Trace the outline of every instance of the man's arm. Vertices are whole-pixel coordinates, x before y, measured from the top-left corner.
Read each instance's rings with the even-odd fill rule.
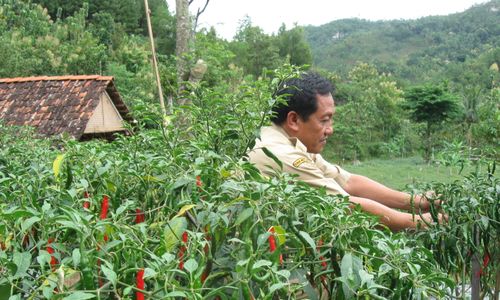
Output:
[[[365,198],[360,197],[350,196],[349,199],[352,202],[361,205],[362,210],[369,213],[380,217],[380,222],[387,226],[394,231],[398,231],[404,229],[413,229],[417,228],[417,224],[420,223],[422,227],[426,227],[425,222],[429,223],[433,223],[432,216],[428,213],[422,214],[422,215],[406,213],[398,211],[376,201]],[[426,220],[424,223],[422,219]]]
[[[411,202],[411,195],[407,193],[402,192],[391,189],[369,178],[360,175],[352,174],[346,184],[343,188],[352,196],[370,199],[389,207],[398,209],[411,210],[412,207]],[[424,211],[428,210],[430,205],[426,198],[420,195],[414,195],[414,207],[419,208]]]

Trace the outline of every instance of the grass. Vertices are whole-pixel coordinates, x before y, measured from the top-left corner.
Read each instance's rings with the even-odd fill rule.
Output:
[[[426,164],[420,157],[413,157],[409,158],[376,159],[354,164],[346,164],[341,166],[350,172],[366,176],[383,184],[389,187],[400,190],[406,190],[406,186],[410,184],[437,182],[449,183],[460,179],[474,170],[472,166],[466,166],[460,174],[460,166],[441,166],[430,164]]]

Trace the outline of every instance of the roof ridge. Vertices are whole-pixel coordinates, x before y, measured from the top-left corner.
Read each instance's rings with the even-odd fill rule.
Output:
[[[94,80],[111,81],[113,80],[113,76],[90,75],[65,75],[61,76],[38,76],[26,77],[4,78],[0,78],[0,83],[10,83],[19,82],[40,81],[50,81],[83,80]]]

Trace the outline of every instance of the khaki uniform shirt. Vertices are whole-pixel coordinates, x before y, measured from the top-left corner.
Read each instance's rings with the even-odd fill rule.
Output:
[[[274,125],[261,128],[261,139],[257,139],[254,147],[248,154],[250,160],[265,176],[272,176],[277,172],[281,171],[279,166],[273,159],[269,157],[263,152],[262,148],[266,148],[276,156],[283,164],[283,172],[298,175],[298,179],[313,186],[326,188],[327,193],[332,194],[337,194],[348,195],[344,188],[351,175],[351,174],[338,166],[331,164],[326,161],[318,154],[307,153],[307,147],[294,137],[290,137],[280,126]]]

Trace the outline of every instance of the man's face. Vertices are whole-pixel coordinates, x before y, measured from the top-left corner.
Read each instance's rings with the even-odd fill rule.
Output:
[[[332,122],[332,118],[335,111],[333,98],[331,94],[325,95],[317,95],[317,110],[312,114],[309,117],[306,121],[299,117],[297,122],[298,128],[296,136],[307,148],[308,153],[320,153],[326,144],[327,138],[333,133]]]

